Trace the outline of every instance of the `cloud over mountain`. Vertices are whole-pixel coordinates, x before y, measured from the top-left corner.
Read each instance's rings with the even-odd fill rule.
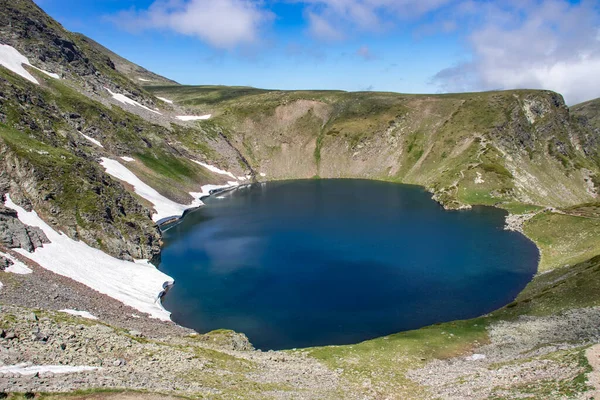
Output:
[[[197,37],[215,47],[220,48],[231,48],[237,45],[257,42],[260,36],[261,27],[272,20],[273,14],[268,10],[264,8],[262,2],[247,0],[213,0],[209,1],[197,0],[157,0],[146,10],[138,10],[134,9],[121,12],[109,18],[121,27],[128,30],[165,29],[185,35]]]

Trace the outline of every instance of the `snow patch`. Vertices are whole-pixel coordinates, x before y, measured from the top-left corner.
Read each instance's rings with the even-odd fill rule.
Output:
[[[200,207],[205,204],[199,199],[210,195],[210,191],[216,189],[225,188],[237,185],[237,182],[230,182],[230,185],[205,185],[201,187],[201,192],[189,192],[194,199],[192,203],[188,205],[177,203],[163,196],[154,189],[142,181],[134,174],[124,166],[117,161],[106,158],[102,158],[101,165],[105,168],[107,173],[116,178],[132,185],[136,193],[153,204],[156,212],[152,217],[155,222],[166,218],[175,216],[178,217],[182,215],[184,211],[190,208]]]
[[[60,79],[59,75],[45,71],[32,65],[29,61],[28,58],[21,54],[18,50],[13,47],[8,45],[0,44],[0,64],[6,68],[35,84],[39,84],[36,78],[31,75],[22,65],[26,65],[36,69],[45,74],[56,79]]]
[[[29,64],[29,66],[55,79],[60,79],[60,77],[58,74],[49,72],[34,66]]]
[[[24,56],[17,50],[11,46],[7,45],[0,44],[0,64],[11,71],[32,82],[36,84],[40,84],[23,66],[23,64],[27,65],[31,65],[28,59]]]
[[[212,114],[207,114],[209,115],[197,116],[177,116],[176,118],[183,121],[192,121],[203,120],[207,120],[211,118]]]
[[[82,136],[89,141],[98,146],[102,148],[104,148],[104,146],[97,140],[93,138],[82,133],[81,134]]]
[[[98,367],[86,366],[49,365],[31,366],[24,364],[20,364],[9,366],[4,366],[0,367],[0,374],[12,373],[22,375],[34,375],[40,373],[44,373],[63,374],[83,372],[92,371],[102,369]]]
[[[121,157],[119,157],[123,160],[127,162],[131,162],[135,161],[135,159],[131,157],[125,156]]]
[[[109,89],[105,87],[106,90],[110,93],[113,98],[114,99],[124,104],[140,107],[146,110],[159,115],[163,115],[160,112],[153,110],[148,107],[145,106],[134,100],[133,100],[122,94],[118,94],[113,92]]]
[[[212,172],[219,174],[228,176],[232,178],[233,179],[238,180],[238,179],[235,175],[230,172],[222,170],[217,167],[198,161],[194,160],[190,160],[192,161],[197,164],[198,164]]]
[[[487,357],[483,354],[474,354],[466,358],[469,361],[477,361],[485,359]]]
[[[12,261],[13,265],[9,266],[3,271],[6,272],[13,273],[21,275],[31,274],[33,271],[23,263],[11,255],[0,252],[0,256],[2,256]]]
[[[261,177],[265,177],[268,175],[265,173],[261,172],[260,175]]]
[[[158,99],[169,104],[173,104],[175,103],[171,100],[161,97],[159,97],[157,96]]]
[[[142,78],[138,78],[139,81],[146,82],[151,82],[151,80],[146,79]]]
[[[165,321],[170,320],[170,313],[163,308],[158,298],[163,291],[166,284],[172,284],[174,279],[161,272],[148,262],[144,264],[125,261],[117,259],[80,241],[76,241],[63,234],[56,231],[42,220],[35,211],[28,212],[14,203],[7,193],[5,205],[17,211],[19,220],[28,225],[40,228],[44,232],[51,243],[45,244],[31,253],[23,249],[15,249],[15,251],[51,271],[60,275],[68,277],[89,287],[153,317]]]
[[[97,320],[99,319],[87,311],[83,311],[68,309],[59,310],[59,312],[61,312],[76,316],[78,316],[89,319],[93,320]]]

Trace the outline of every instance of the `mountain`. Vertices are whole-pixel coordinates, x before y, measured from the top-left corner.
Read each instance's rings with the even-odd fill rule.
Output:
[[[85,43],[85,44],[99,53],[103,54],[108,57],[114,66],[114,69],[131,80],[142,85],[148,85],[152,84],[161,85],[177,85],[177,82],[156,74],[138,65],[131,62],[120,56],[98,43],[84,35],[76,33],[74,35],[80,43]]]
[[[6,392],[57,393],[89,388],[97,398],[117,399],[122,395],[105,390],[134,389],[136,398],[156,398],[152,393],[214,398],[398,399],[413,398],[587,398],[595,388],[600,337],[600,203],[600,114],[597,100],[567,108],[561,95],[550,91],[522,90],[433,95],[369,92],[265,90],[247,87],[184,86],[139,67],[83,35],[68,32],[30,0],[0,0],[0,249],[0,293],[0,385]],[[273,352],[256,352],[241,333],[218,331],[200,335],[171,323],[157,300],[171,279],[140,259],[158,260],[163,237],[157,223],[179,217],[186,209],[202,205],[199,198],[217,188],[268,180],[342,177],[374,179],[425,186],[446,209],[491,205],[509,210],[508,226],[525,234],[541,251],[539,273],[513,303],[486,316],[441,324],[352,345]]]
[[[355,177],[388,180],[425,186],[445,205],[452,208],[473,204],[504,204],[514,202],[551,206],[564,206],[591,201],[597,197],[598,189],[588,183],[599,176],[598,133],[582,126],[571,116],[561,96],[553,92],[524,90],[440,95],[411,95],[369,92],[359,93],[313,91],[268,91],[249,88],[152,86],[146,89],[155,94],[175,99],[178,104],[210,111],[214,115],[211,121],[252,164],[253,169],[262,171],[272,179]]]
[[[597,132],[600,130],[600,99],[594,99],[571,107],[570,109],[572,114],[576,117],[581,124]]]

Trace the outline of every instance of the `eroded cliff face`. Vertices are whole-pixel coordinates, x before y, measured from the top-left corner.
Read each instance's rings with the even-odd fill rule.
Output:
[[[495,92],[440,95],[407,95],[388,93],[302,92],[265,91],[207,87],[190,88],[176,87],[158,87],[150,90],[203,108],[210,107],[215,114],[213,123],[250,162],[254,170],[263,172],[270,179],[313,178],[357,178],[380,179],[422,185],[434,193],[438,201],[451,208],[462,207],[471,204],[500,204],[508,202],[519,202],[550,206],[565,206],[597,200],[598,187],[592,183],[599,177],[598,146],[598,132],[590,129],[571,116],[561,96],[555,92],[522,90]]]

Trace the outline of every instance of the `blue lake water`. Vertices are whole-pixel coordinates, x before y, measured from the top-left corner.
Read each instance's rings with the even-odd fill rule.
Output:
[[[503,230],[505,211],[489,207],[477,207],[468,211],[444,211],[422,188],[368,180],[307,180],[258,184],[206,199],[206,206],[188,214],[180,224],[165,232],[160,269],[175,278],[176,283],[162,302],[175,322],[202,332],[218,329],[230,329],[245,333],[256,347],[264,350],[353,343],[434,323],[479,316],[510,303],[532,278],[537,269],[538,251],[532,242],[520,234]]]

